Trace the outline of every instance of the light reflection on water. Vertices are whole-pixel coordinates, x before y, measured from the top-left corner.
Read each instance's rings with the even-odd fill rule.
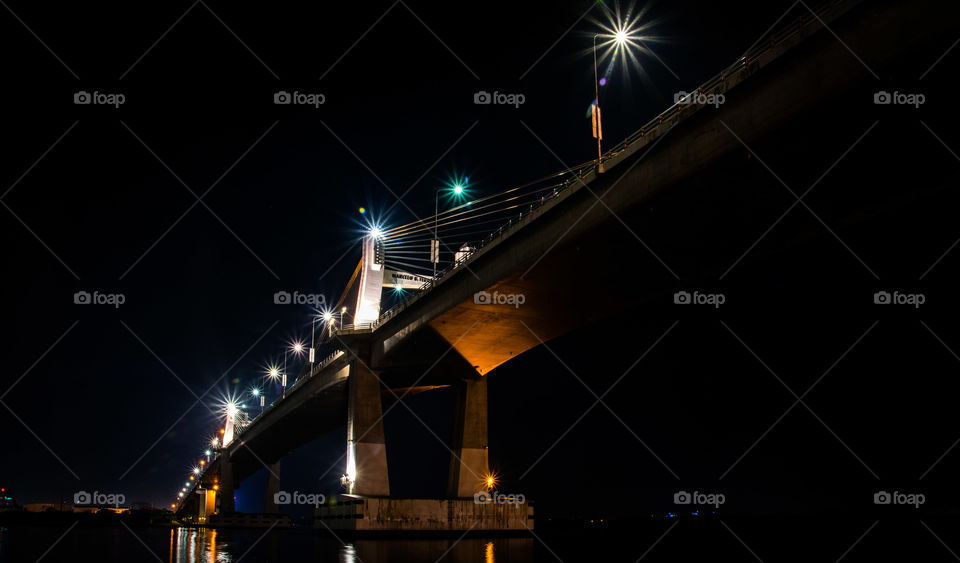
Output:
[[[440,560],[467,563],[495,563],[499,557],[500,561],[532,560],[534,546],[532,538],[507,538],[485,539],[474,538],[402,539],[343,539],[343,543],[334,538],[307,530],[217,530],[210,528],[183,528],[169,529],[168,563],[224,563],[235,562],[242,558],[244,562],[284,560],[290,558],[308,558],[325,561],[337,560],[341,563],[378,563],[390,561],[435,561]]]
[[[0,563],[17,563],[42,559],[43,563],[94,561],[98,563],[131,563],[140,561],[168,563],[249,563],[287,561],[310,561],[348,563],[442,562],[459,563],[499,563],[519,561],[556,561],[555,557],[539,547],[540,543],[530,537],[466,538],[451,537],[424,539],[351,539],[342,535],[340,540],[315,529],[221,529],[184,527],[84,525],[65,521],[43,526],[0,527]],[[561,550],[567,563],[577,561],[568,552]],[[563,540],[550,539],[554,547]]]

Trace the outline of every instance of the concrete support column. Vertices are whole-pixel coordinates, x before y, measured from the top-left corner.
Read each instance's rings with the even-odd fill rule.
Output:
[[[267,483],[266,484],[264,498],[264,513],[275,514],[280,512],[274,496],[280,491],[280,480],[279,478],[282,460],[279,460],[268,467]]]
[[[216,494],[217,492],[211,489],[204,489],[200,499],[201,511],[200,515],[204,520],[214,513],[216,509]]]
[[[232,467],[232,463],[226,459],[227,454],[224,452],[223,457],[220,461],[220,470],[219,487],[218,491],[220,498],[220,503],[219,512],[222,514],[231,514],[235,513],[234,493],[234,483]]]
[[[471,497],[477,492],[483,490],[483,479],[489,474],[488,453],[488,420],[487,377],[481,377],[476,379],[462,380],[456,384],[456,407],[452,451],[448,480],[448,495],[452,498],[464,498]]]
[[[355,360],[351,366],[348,383],[347,460],[346,470],[347,493],[369,496],[390,496],[385,439],[382,418],[381,391],[379,379],[363,362]]]

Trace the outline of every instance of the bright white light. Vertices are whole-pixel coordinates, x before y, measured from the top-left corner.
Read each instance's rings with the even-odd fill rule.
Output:
[[[334,315],[330,312],[324,312],[322,317],[324,321],[328,322],[332,321]]]
[[[277,379],[278,378],[280,374],[279,369],[277,366],[271,366],[268,368],[267,375],[272,378]]]
[[[369,231],[369,235],[373,237],[374,238],[380,238],[382,235],[382,231],[379,227],[373,226]]]
[[[454,194],[459,195],[463,194],[463,187],[459,184],[454,186],[453,190]]]
[[[260,394],[260,390],[257,388],[253,388],[251,392],[251,393],[254,397],[258,397]]]
[[[628,40],[628,36],[626,32],[622,30],[618,30],[615,35],[615,41],[620,45],[624,44]]]
[[[206,450],[205,455],[209,456],[213,453],[209,450]]]
[[[291,350],[295,353],[299,355],[300,354],[304,351],[304,346],[303,342],[299,341],[294,341],[291,346]]]
[[[193,469],[193,473],[195,474],[199,474],[200,472],[200,468],[198,467],[194,467]]]

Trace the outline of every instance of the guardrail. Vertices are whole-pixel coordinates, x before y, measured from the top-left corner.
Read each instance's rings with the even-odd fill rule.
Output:
[[[475,249],[436,274],[436,277],[420,286],[417,295],[385,311],[374,322],[344,325],[332,331],[339,334],[373,331],[435,287],[455,271],[480,255],[485,248],[513,232],[553,204],[557,203],[559,197],[577,184],[585,185],[589,175],[596,172],[597,161],[590,161],[529,183],[520,187],[529,187],[545,181],[564,178],[563,182],[543,188],[552,191],[530,206],[526,212],[522,212],[479,241],[472,243]],[[841,4],[855,4],[861,0],[830,0],[817,8],[813,14],[804,13],[781,30],[774,33],[765,41],[760,42],[743,56],[697,88],[695,93],[706,95],[726,92],[786,51],[782,44],[807,29],[810,24],[823,21],[823,17]],[[602,162],[606,162],[628,152],[634,152],[653,142],[664,125],[672,126],[697,112],[703,106],[679,100],[642,126],[634,133],[602,155]],[[292,391],[345,353],[338,349],[312,368],[307,377],[299,378],[288,391]],[[235,439],[285,398],[278,397],[243,428],[235,432]],[[199,484],[199,478],[180,501],[178,510]],[[205,474],[210,465],[200,474],[200,478]],[[216,451],[211,461],[219,457]]]
[[[689,117],[705,106],[684,101],[692,94],[703,95],[724,93],[782,54],[786,49],[782,47],[783,43],[797,35],[814,23],[823,21],[823,17],[841,4],[855,4],[861,0],[830,0],[817,8],[814,13],[804,12],[783,29],[773,33],[767,40],[759,42],[743,56],[683,98],[679,100],[643,125],[635,132],[602,155],[602,162],[607,162],[629,152],[633,153],[655,141],[665,124],[668,128]],[[513,232],[543,211],[544,207],[557,202],[557,198],[572,188],[585,185],[590,175],[596,173],[597,164],[595,160],[559,172],[521,187],[531,186],[543,181],[564,178],[562,182],[552,187],[552,192],[545,196],[483,239],[471,244],[475,249],[438,273],[435,278],[421,285],[417,290],[418,294],[413,297],[395,305],[380,315],[376,321],[359,325],[344,325],[340,332],[373,331],[435,287],[455,270],[476,258],[492,243]]]

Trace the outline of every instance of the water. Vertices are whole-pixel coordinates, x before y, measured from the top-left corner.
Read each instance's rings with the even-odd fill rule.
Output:
[[[534,561],[536,557],[533,538],[470,538],[367,540],[338,539],[314,530],[220,530],[200,528],[129,528],[122,526],[116,527],[75,527],[67,531],[68,527],[24,528],[8,528],[0,532],[0,562],[7,563],[37,561],[41,556],[43,562],[66,561],[144,562],[185,563],[296,561],[304,560],[349,563],[375,563],[391,561],[447,561],[487,563],[498,561]]]
[[[680,521],[650,521],[619,529],[538,530],[535,537],[451,537],[440,539],[350,539],[308,529],[267,530],[222,530],[174,527],[128,527],[124,524],[104,526],[62,524],[43,527],[16,526],[0,529],[0,563],[76,561],[185,563],[310,561],[343,563],[440,562],[465,563],[619,561],[647,563],[665,561],[837,561],[840,557],[844,562],[890,560],[956,561],[950,550],[960,548],[957,518],[875,518],[864,515],[842,518],[766,518],[713,520],[708,522]]]

